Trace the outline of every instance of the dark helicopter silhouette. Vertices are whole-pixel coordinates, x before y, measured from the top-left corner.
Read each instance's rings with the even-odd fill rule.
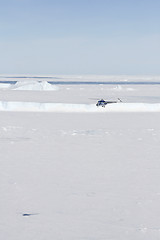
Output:
[[[96,104],[97,107],[102,106],[100,107],[105,107],[107,104],[118,103],[122,102],[120,98],[119,97],[117,101],[106,101],[103,99],[98,100]]]

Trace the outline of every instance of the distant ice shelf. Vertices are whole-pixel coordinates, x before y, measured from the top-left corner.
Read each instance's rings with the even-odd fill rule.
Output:
[[[14,90],[21,91],[21,90],[24,91],[55,91],[59,89],[57,85],[56,87],[54,84],[51,84],[46,81],[31,81],[21,82],[19,81],[15,82],[9,81],[11,82],[0,81],[0,89]]]

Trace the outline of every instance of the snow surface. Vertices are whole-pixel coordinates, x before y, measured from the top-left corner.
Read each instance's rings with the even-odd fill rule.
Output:
[[[160,160],[160,151],[159,146],[160,138],[159,85],[131,85],[132,92],[124,86],[116,92],[113,88],[117,86],[98,85],[94,86],[82,85],[75,86],[71,85],[59,85],[59,91],[12,91],[12,89],[0,90],[0,178],[0,239],[15,240],[48,240],[52,239],[63,240],[154,240],[160,239]],[[123,103],[107,105],[105,109],[95,107],[95,101],[88,98],[103,98],[109,100],[121,98]],[[113,113],[113,108],[120,109]],[[132,108],[137,111],[128,112]],[[62,111],[57,112],[56,108]],[[30,111],[33,106],[33,112]]]

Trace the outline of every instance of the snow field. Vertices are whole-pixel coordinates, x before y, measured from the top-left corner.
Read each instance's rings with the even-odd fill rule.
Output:
[[[94,239],[98,240],[108,239],[127,240],[156,239],[160,238],[159,215],[158,211],[160,198],[159,177],[159,150],[160,130],[159,123],[160,113],[124,114],[119,113],[103,115],[97,113],[93,114],[44,113],[2,112],[0,122],[0,142],[1,148],[0,155],[1,171],[0,178],[0,191],[1,195],[0,202],[1,209],[0,228],[1,239],[16,240],[28,240],[35,239],[40,240],[53,238],[58,239]],[[25,217],[24,214],[32,214]]]

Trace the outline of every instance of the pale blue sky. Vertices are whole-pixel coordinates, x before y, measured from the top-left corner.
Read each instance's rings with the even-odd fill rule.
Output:
[[[146,75],[151,74],[156,75],[160,74],[160,0],[59,0],[0,0],[0,74],[141,74]]]

